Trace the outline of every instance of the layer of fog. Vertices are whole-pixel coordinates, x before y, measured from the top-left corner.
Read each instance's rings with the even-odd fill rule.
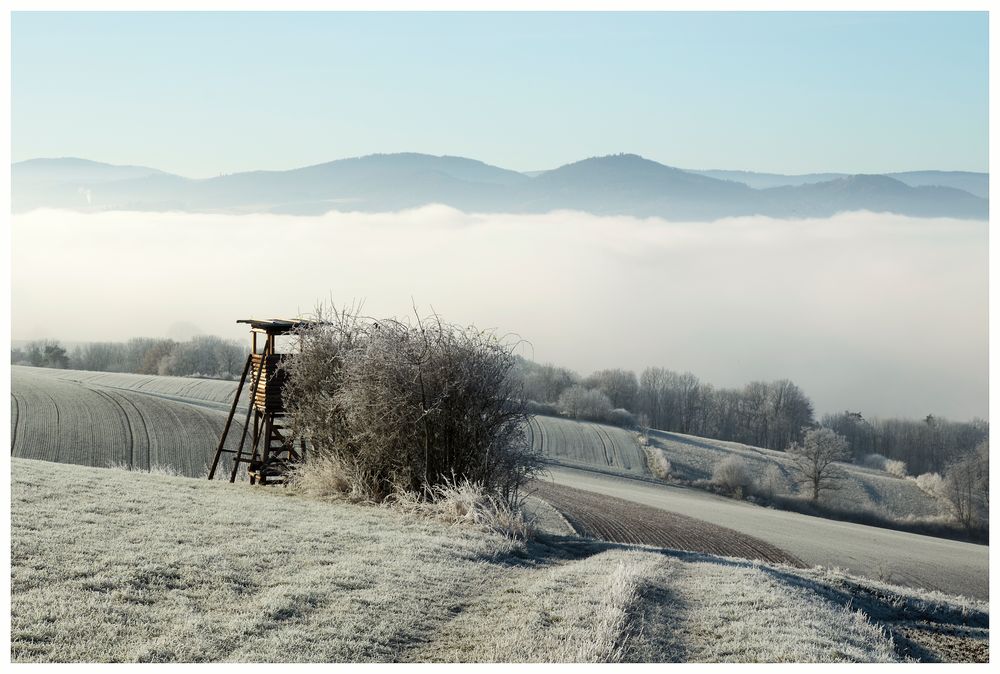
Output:
[[[330,296],[340,304],[364,298],[366,314],[404,316],[413,302],[426,311],[432,308],[449,320],[516,333],[528,341],[522,354],[585,372],[604,367],[639,369],[652,364],[690,372],[718,386],[736,386],[754,379],[791,378],[811,396],[819,412],[853,409],[867,414],[921,416],[929,412],[959,418],[987,415],[987,223],[854,212],[823,220],[730,219],[711,223],[682,223],[559,212],[543,215],[478,215],[434,206],[389,215],[333,213],[319,217],[37,211],[13,218],[12,339],[57,338],[67,341],[120,340],[135,336],[183,336],[194,331],[243,339],[247,334],[236,318],[298,315]]]

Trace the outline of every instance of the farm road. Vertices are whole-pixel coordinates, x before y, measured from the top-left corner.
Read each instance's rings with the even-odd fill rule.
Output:
[[[699,519],[753,536],[784,550],[808,564],[842,568],[852,573],[917,588],[929,589],[988,600],[989,547],[979,545],[836,521],[761,507],[693,489],[655,484],[645,481],[561,467],[551,467],[544,480],[622,499]]]

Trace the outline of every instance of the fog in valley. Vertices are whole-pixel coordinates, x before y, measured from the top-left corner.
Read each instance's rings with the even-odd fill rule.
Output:
[[[384,214],[335,213],[319,216],[162,214],[114,212],[92,214],[44,210],[13,216],[12,339],[52,338],[68,342],[127,339],[136,336],[188,337],[195,332],[245,339],[247,330],[234,321],[249,317],[284,317],[311,312],[317,301],[331,298],[340,305],[363,299],[365,314],[403,317],[414,302],[425,314],[433,308],[446,319],[521,336],[521,355],[587,372],[606,367],[642,368],[653,365],[689,372],[716,386],[738,386],[755,379],[790,378],[812,398],[818,414],[851,409],[870,415],[922,417],[928,413],[962,419],[987,415],[987,222],[853,213],[827,219],[789,220],[749,217],[694,223],[558,212],[541,215],[475,215],[437,205]]]

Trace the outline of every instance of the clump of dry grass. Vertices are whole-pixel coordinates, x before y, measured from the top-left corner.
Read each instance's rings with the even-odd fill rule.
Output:
[[[109,469],[114,470],[127,472],[144,473],[155,475],[175,477],[184,477],[183,473],[170,465],[160,464],[153,464],[146,468],[129,464],[124,462],[115,462],[108,466]]]
[[[397,491],[386,500],[387,505],[409,512],[430,516],[449,523],[470,525],[502,536],[512,541],[525,541],[533,538],[535,530],[518,503],[512,503],[487,492],[480,483],[453,479],[431,487],[428,494],[422,495],[409,491]]]
[[[453,524],[471,525],[481,530],[501,535],[511,541],[525,541],[533,538],[535,531],[530,519],[525,515],[520,501],[513,502],[486,491],[482,484],[465,479],[452,478],[418,492],[399,486],[379,503],[385,506],[403,512],[425,516]],[[352,502],[374,503],[363,490],[358,489],[349,477],[350,473],[336,456],[320,455],[292,469],[287,476],[287,484],[295,492],[312,498],[325,499],[342,499]]]
[[[287,485],[297,492],[313,498],[348,497],[356,496],[343,463],[335,456],[321,454],[312,457],[305,463],[294,466],[287,472],[285,477]]]

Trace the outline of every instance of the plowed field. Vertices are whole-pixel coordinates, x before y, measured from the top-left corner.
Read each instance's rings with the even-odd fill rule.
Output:
[[[532,444],[547,460],[566,465],[600,469],[613,473],[651,476],[643,450],[632,433],[617,427],[587,422],[583,422],[544,416],[534,416],[529,426]]]
[[[203,476],[214,455],[225,420],[224,412],[135,391],[102,386],[90,381],[77,381],[51,376],[41,369],[14,367],[12,371],[11,404],[11,456],[100,467],[122,465],[141,470],[162,466],[192,477]],[[241,421],[235,420],[226,446],[235,447],[242,429]]]
[[[592,538],[628,544],[644,544],[681,550],[786,564],[801,567],[805,566],[800,560],[779,548],[754,537],[697,519],[609,496],[597,494],[550,482],[535,481],[531,488],[534,495],[542,498],[562,513],[578,533]]]

